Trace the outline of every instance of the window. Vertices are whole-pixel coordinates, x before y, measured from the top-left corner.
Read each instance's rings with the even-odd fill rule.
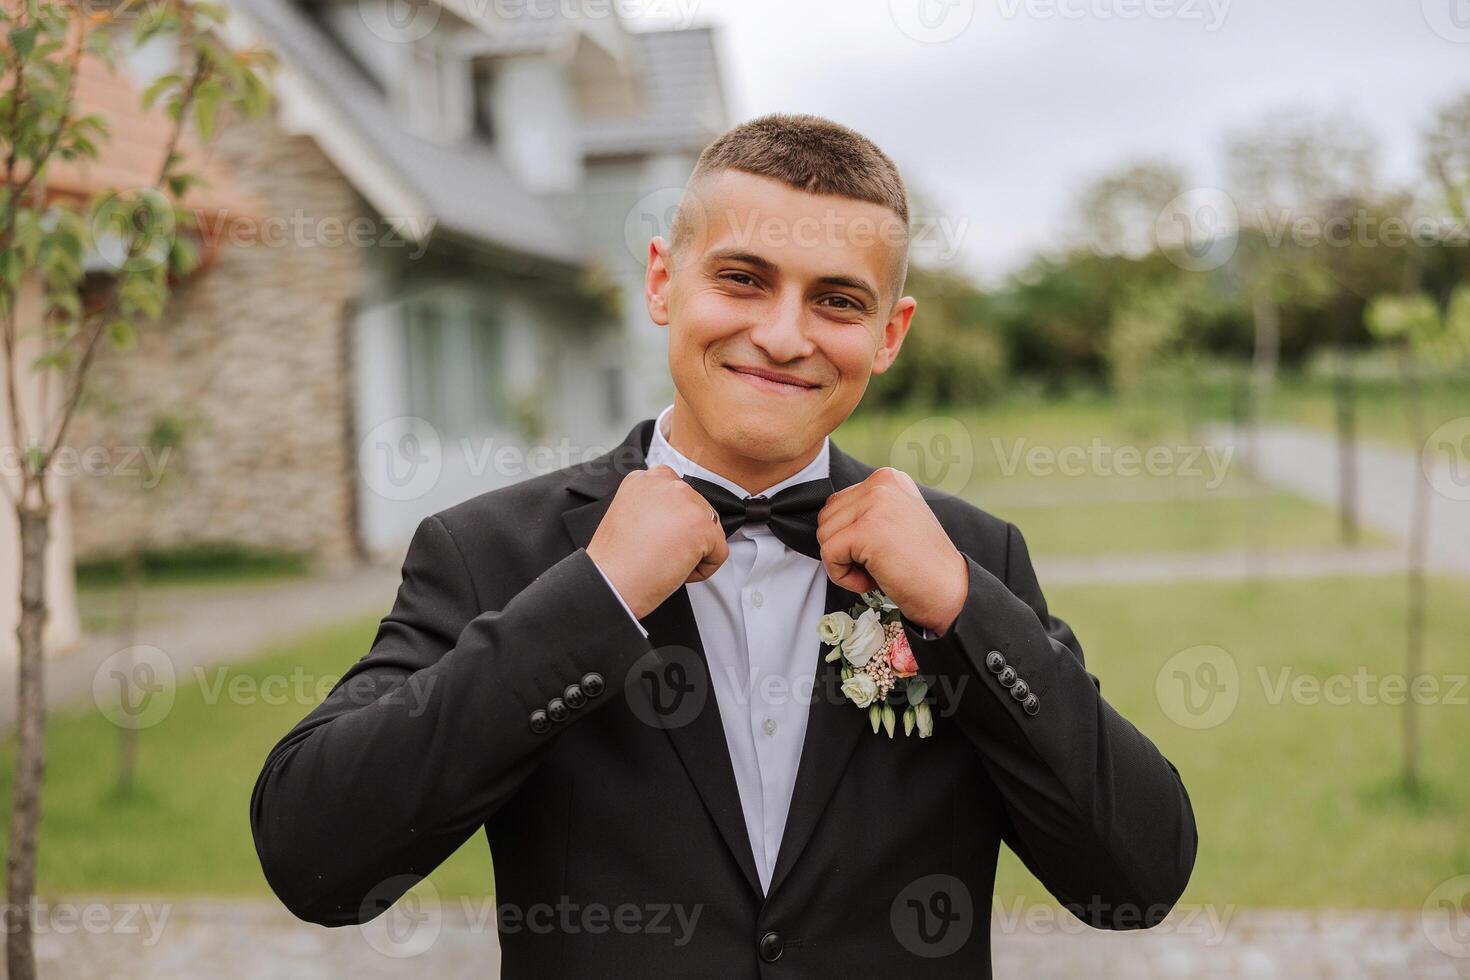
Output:
[[[409,413],[428,420],[444,438],[492,431],[507,420],[506,385],[503,329],[499,318],[480,301],[451,290],[434,290],[404,302],[403,315],[406,384]]]
[[[468,67],[463,60],[439,49],[430,38],[410,46],[409,64],[405,89],[405,121],[412,130],[424,138],[439,141],[454,141],[467,134],[470,124],[470,107],[468,103]]]
[[[613,365],[603,368],[604,405],[605,417],[614,424],[619,424],[626,416],[626,409],[624,389],[624,371],[620,365]]]
[[[449,422],[444,394],[444,328],[437,309],[431,305],[411,301],[404,306],[405,348],[409,411],[412,415],[423,418],[442,431]]]
[[[480,138],[490,142],[494,137],[493,85],[494,81],[493,68],[489,61],[484,59],[474,62],[472,68],[474,132]]]

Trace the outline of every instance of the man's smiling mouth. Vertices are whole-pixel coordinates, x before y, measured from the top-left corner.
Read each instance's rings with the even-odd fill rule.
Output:
[[[786,394],[795,394],[819,388],[820,383],[802,378],[795,375],[763,368],[749,366],[726,364],[725,368],[740,377],[748,383],[763,390]]]

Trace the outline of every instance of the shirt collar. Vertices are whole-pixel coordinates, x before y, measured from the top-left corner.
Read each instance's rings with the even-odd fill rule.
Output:
[[[661,411],[655,424],[646,458],[648,466],[667,465],[681,476],[692,475],[719,485],[741,498],[754,495],[733,481],[704,467],[683,455],[668,442],[667,432],[673,407],[671,403]],[[763,495],[770,496],[789,486],[830,477],[830,437],[824,437],[822,446],[816,457],[803,469],[763,491]]]

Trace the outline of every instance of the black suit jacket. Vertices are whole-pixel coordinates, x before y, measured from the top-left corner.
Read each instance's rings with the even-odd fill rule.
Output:
[[[421,521],[409,547],[397,596],[367,655],[349,669],[328,697],[273,748],[253,790],[250,821],[265,876],[286,907],[304,920],[336,926],[369,920],[483,827],[492,850],[504,977],[988,977],[989,915],[999,846],[1003,839],[1061,902],[1094,927],[1135,928],[1156,924],[1178,899],[1192,870],[1198,839],[1191,806],[1177,771],[1149,740],[1104,701],[1070,627],[1049,613],[1018,529],[956,498],[924,490],[937,517],[970,564],[970,596],[954,628],[936,641],[908,632],[934,701],[934,736],[886,738],[838,691],[839,667],[812,636],[813,691],[797,780],[769,893],[760,890],[716,702],[686,589],[679,590],[636,627],[584,550],[624,474],[643,463],[653,425],[649,419],[609,455],[479,496]],[[832,446],[830,474],[837,489],[859,482],[873,470]],[[827,610],[845,609],[859,597],[828,582]]]

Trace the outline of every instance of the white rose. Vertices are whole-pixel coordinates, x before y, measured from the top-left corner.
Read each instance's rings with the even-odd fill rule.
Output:
[[[820,638],[824,644],[831,646],[838,645],[850,635],[854,626],[854,621],[848,613],[841,611],[837,611],[828,614],[820,620],[818,626]]]
[[[842,684],[841,689],[844,695],[860,708],[868,707],[873,701],[877,694],[877,683],[868,673],[857,673]]]
[[[855,667],[862,667],[882,648],[886,640],[879,612],[870,608],[861,613],[853,625],[852,631],[843,644],[842,648],[845,658]]]

